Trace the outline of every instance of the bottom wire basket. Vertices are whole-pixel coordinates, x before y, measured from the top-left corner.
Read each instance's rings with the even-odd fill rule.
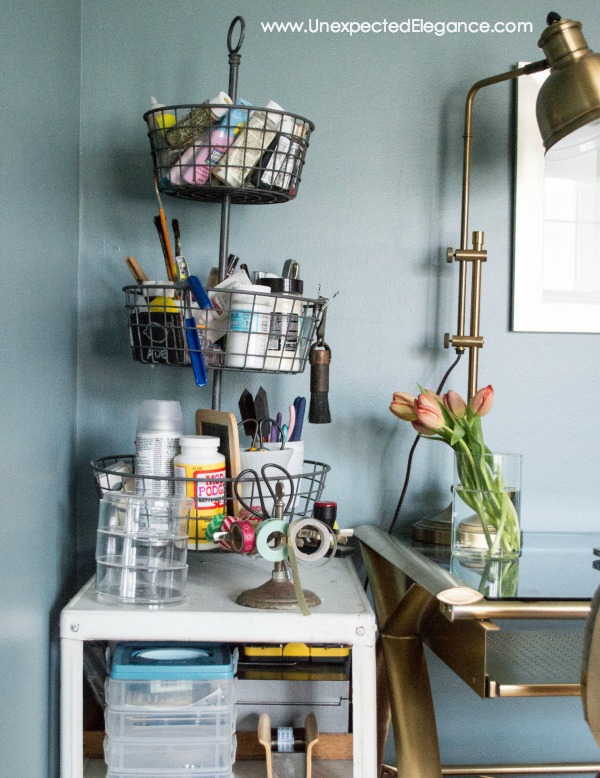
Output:
[[[107,491],[140,494],[156,497],[167,497],[177,494],[193,496],[195,504],[190,521],[190,533],[188,550],[207,550],[216,546],[205,539],[205,531],[210,519],[216,514],[239,515],[240,509],[233,487],[235,479],[231,478],[224,479],[169,477],[138,475],[135,471],[135,455],[127,454],[99,458],[90,462],[100,498]],[[312,516],[314,503],[320,500],[330,466],[324,463],[312,460],[304,460],[302,473],[290,473],[294,492],[285,515],[290,521],[306,516]],[[244,478],[240,480],[243,501],[251,505],[259,505],[260,501],[256,481],[252,478]],[[262,489],[266,510],[271,511],[274,501],[268,497],[268,489]],[[276,475],[265,479],[274,491],[276,482],[282,478]],[[289,486],[284,486],[284,501],[289,502]],[[215,508],[215,503],[219,503],[219,507]]]

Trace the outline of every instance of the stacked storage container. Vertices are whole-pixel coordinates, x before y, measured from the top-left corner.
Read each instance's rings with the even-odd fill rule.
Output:
[[[235,738],[234,687],[235,660],[228,646],[214,643],[129,643],[120,644],[116,647],[107,686],[105,757],[108,768],[107,778],[174,778],[184,775],[188,778],[231,778],[236,746]]]

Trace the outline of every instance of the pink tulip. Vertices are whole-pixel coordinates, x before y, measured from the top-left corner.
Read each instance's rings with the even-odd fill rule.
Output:
[[[443,401],[444,405],[456,419],[462,419],[466,414],[467,406],[463,398],[458,393],[453,390],[449,390],[444,396]]]
[[[494,394],[493,386],[489,385],[476,392],[469,402],[469,406],[474,414],[481,417],[486,415],[490,410],[493,404]]]
[[[438,403],[429,396],[425,394],[420,394],[416,401],[416,414],[418,423],[427,430],[435,432],[444,426],[444,419]]]
[[[433,400],[438,402],[441,403],[443,402],[442,397],[434,392],[433,390],[425,388],[422,392]]]
[[[395,392],[389,409],[400,419],[411,422],[416,420],[417,416],[415,408],[415,399],[411,394],[404,392]]]
[[[435,431],[427,428],[420,424],[416,421],[412,421],[412,426],[418,434],[425,436],[431,436],[435,434]]]

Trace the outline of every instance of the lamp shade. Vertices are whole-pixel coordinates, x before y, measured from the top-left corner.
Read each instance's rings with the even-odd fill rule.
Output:
[[[540,89],[536,107],[537,119],[546,152],[551,157],[570,156],[600,146],[600,54],[593,53],[588,47],[579,22],[565,19],[551,22],[543,32],[538,44],[543,50],[551,70],[550,74]]]

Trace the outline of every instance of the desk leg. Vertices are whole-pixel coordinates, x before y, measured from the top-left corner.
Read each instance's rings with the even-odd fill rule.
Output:
[[[61,643],[61,682],[60,686],[61,708],[61,778],[83,778],[83,641],[62,638]]]
[[[398,775],[402,778],[441,778],[441,766],[437,733],[431,690],[422,641],[422,635],[429,617],[439,611],[439,605],[435,597],[409,581],[403,572],[389,563],[367,546],[360,544],[373,597],[373,601],[380,632],[387,678],[385,694],[379,694],[380,720],[384,721],[388,696],[390,701]]]
[[[374,646],[354,645],[352,649],[352,700],[353,722],[353,778],[377,778],[377,741],[376,718],[376,674],[375,651]]]
[[[404,778],[441,778],[441,767],[435,717],[428,672],[420,630],[429,613],[438,611],[438,601],[424,590],[413,585],[396,610],[382,628],[382,642],[389,689],[398,775]]]

